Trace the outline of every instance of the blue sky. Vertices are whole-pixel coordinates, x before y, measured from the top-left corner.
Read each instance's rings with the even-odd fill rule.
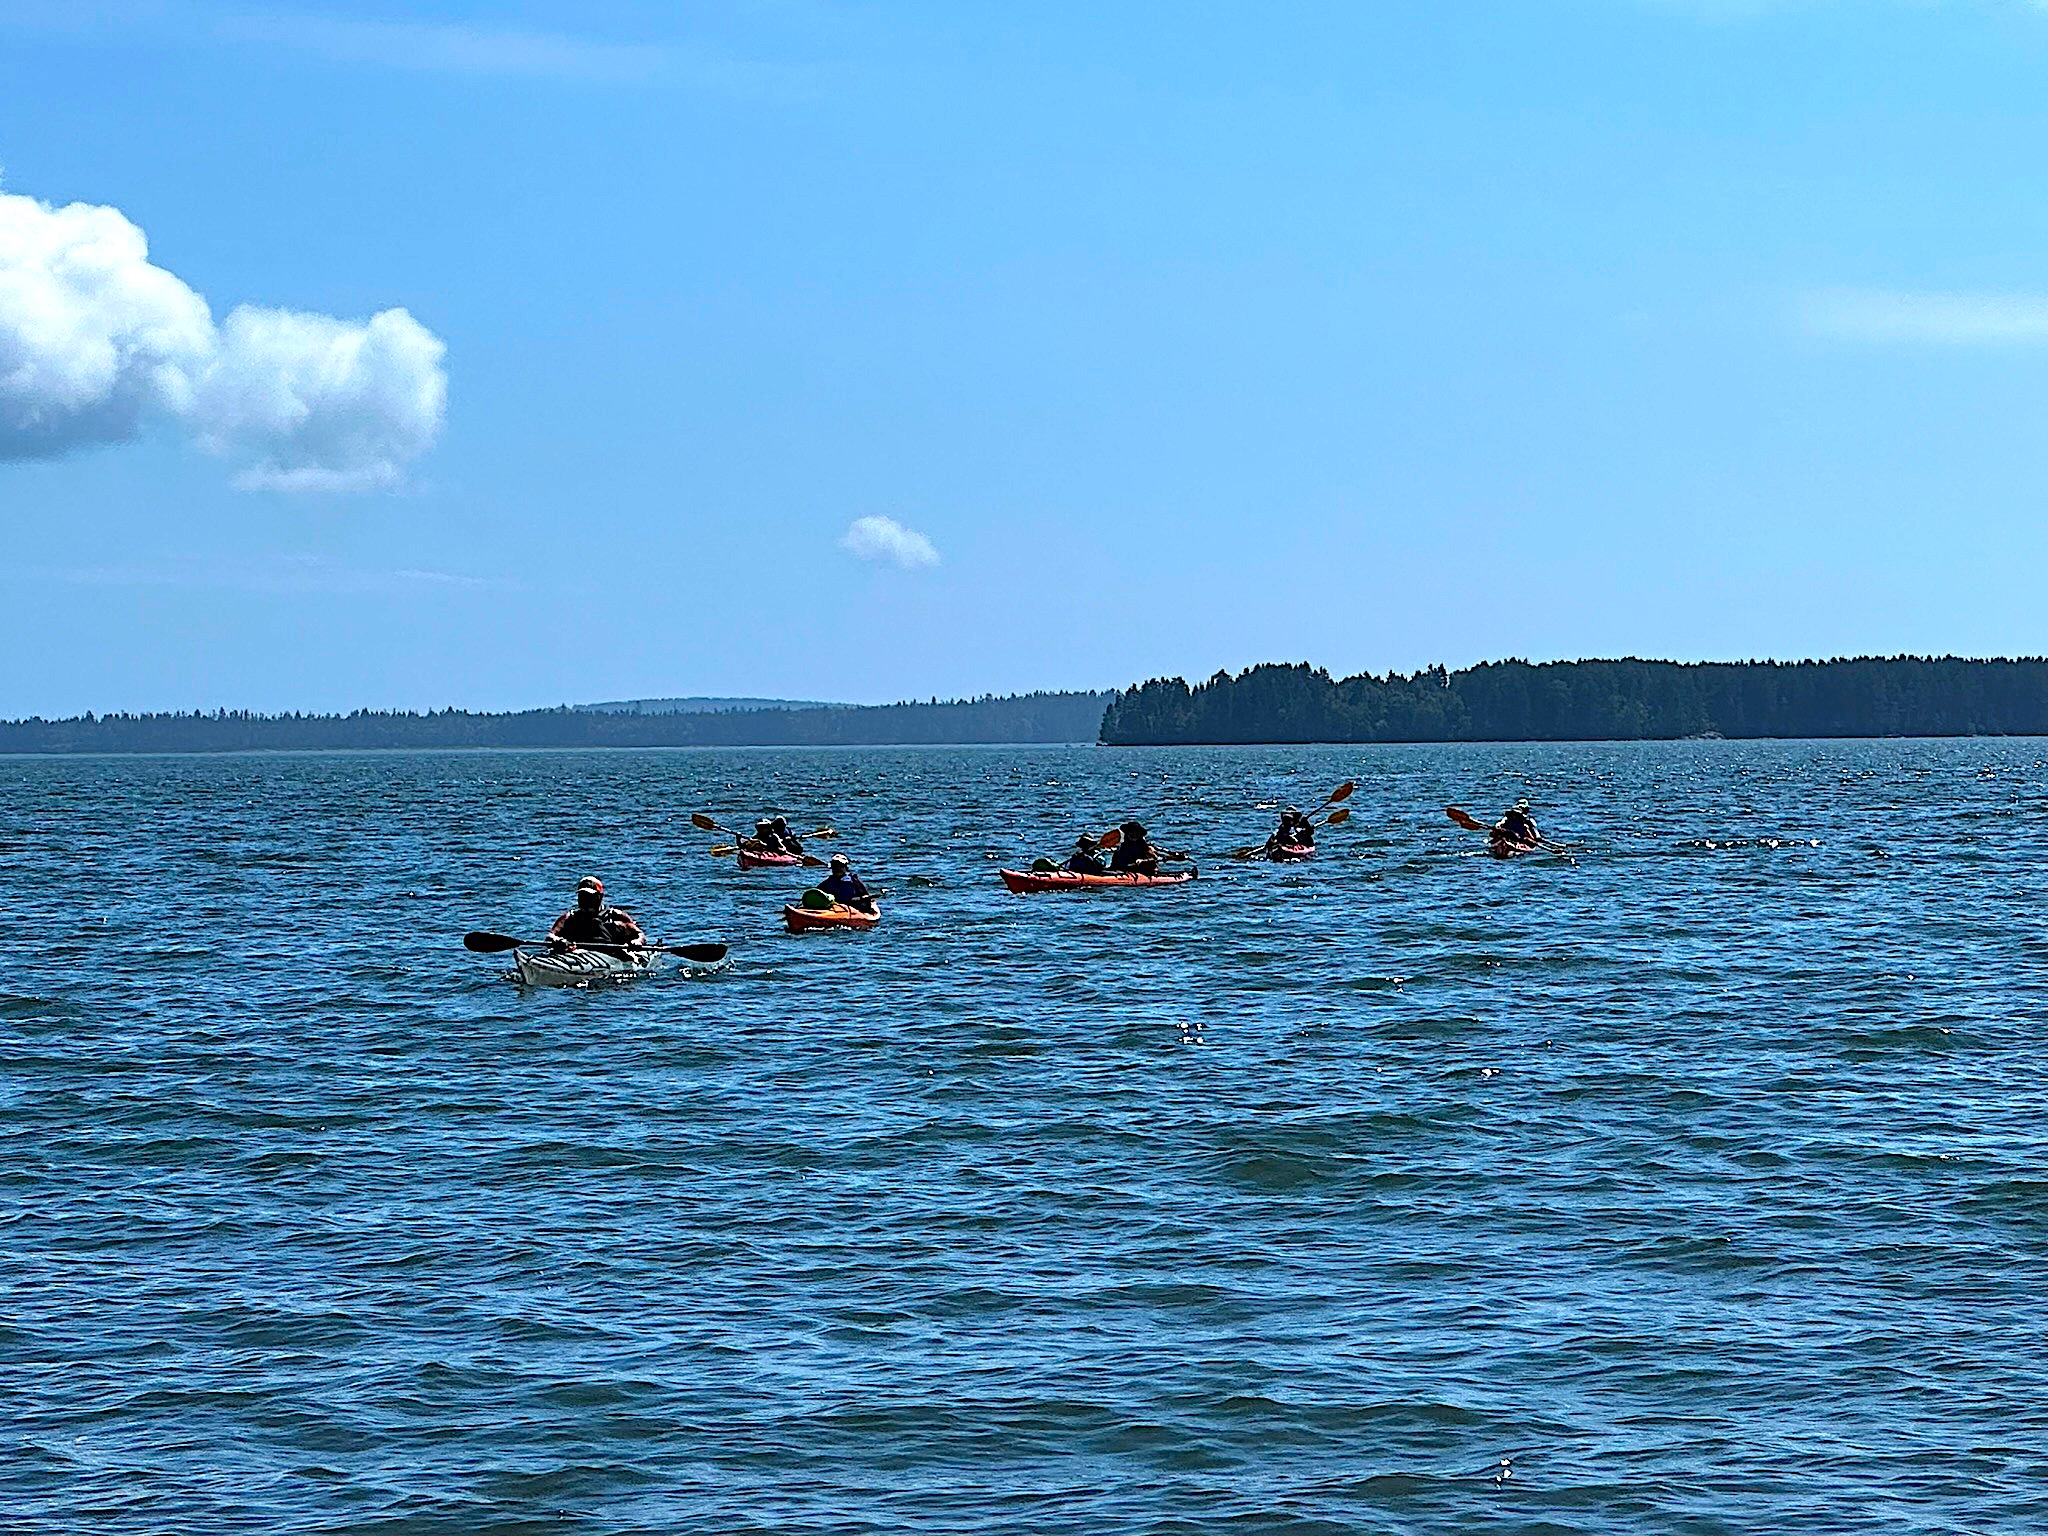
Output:
[[[721,693],[863,700],[1091,685],[1304,657],[1343,673],[1512,656],[2047,652],[2041,413],[2048,370],[2048,7],[2017,0],[1459,0],[1455,3],[833,3],[829,0],[278,6],[11,0],[0,35],[0,715],[169,707],[513,706],[642,695]]]

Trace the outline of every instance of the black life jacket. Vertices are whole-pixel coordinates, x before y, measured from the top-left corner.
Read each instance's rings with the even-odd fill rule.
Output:
[[[606,905],[594,913],[585,912],[581,907],[572,910],[559,919],[554,931],[556,936],[574,943],[620,943],[625,930],[615,922],[619,918],[630,919],[630,915]]]

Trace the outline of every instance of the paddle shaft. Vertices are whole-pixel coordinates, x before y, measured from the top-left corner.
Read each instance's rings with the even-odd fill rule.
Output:
[[[593,941],[585,943],[573,943],[573,947],[622,955],[634,952],[664,953],[701,961],[721,960],[728,951],[727,946],[715,944],[687,945],[665,945],[653,944],[631,945]],[[523,948],[540,949],[552,947],[556,940],[535,941],[487,932],[473,932],[464,936],[464,945],[473,952],[489,954]]]

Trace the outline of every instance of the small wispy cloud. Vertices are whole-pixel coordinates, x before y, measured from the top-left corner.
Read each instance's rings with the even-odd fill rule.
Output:
[[[675,86],[742,98],[779,98],[809,95],[816,81],[816,69],[800,64],[758,61],[731,55],[701,41],[682,39],[617,40],[575,33],[473,22],[394,20],[339,16],[292,8],[214,11],[206,31],[217,41],[288,49],[337,64],[446,75],[624,86]]]
[[[840,540],[841,546],[856,557],[872,561],[892,563],[906,570],[934,567],[940,563],[939,552],[927,536],[885,516],[865,516],[854,521]]]
[[[100,588],[164,588],[229,591],[267,595],[343,595],[394,596],[431,590],[501,590],[516,586],[507,579],[412,567],[388,568],[352,566],[321,556],[286,556],[273,558],[218,561],[179,559],[160,562],[21,569],[15,575],[36,582]]]
[[[1788,9],[1797,0],[1630,0],[1633,8],[1714,23],[1753,20],[1773,11]]]
[[[214,31],[224,39],[268,44],[306,51],[334,61],[419,71],[625,83],[653,79],[676,63],[675,50],[656,44],[608,41],[554,32],[466,24],[346,18],[291,11],[225,13],[218,18]]]
[[[2048,293],[1951,293],[1866,289],[1832,289],[1808,294],[1799,305],[1802,326],[1812,334],[1832,339],[1877,344],[1910,344],[1951,346],[2011,346],[2048,344]]]

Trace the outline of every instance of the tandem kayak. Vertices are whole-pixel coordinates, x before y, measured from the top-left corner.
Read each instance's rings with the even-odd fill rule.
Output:
[[[876,927],[880,919],[879,907],[870,913],[841,903],[836,903],[830,907],[814,909],[797,904],[784,905],[783,917],[791,934],[836,929],[863,931]]]
[[[1314,844],[1283,844],[1269,850],[1267,856],[1273,862],[1299,862],[1314,858],[1316,851]]]
[[[1540,845],[1498,838],[1489,838],[1488,851],[1493,858],[1505,860],[1528,854],[1547,851]]]
[[[782,853],[758,852],[741,848],[736,851],[737,865],[741,870],[766,867],[785,867],[802,865],[802,856]]]
[[[1199,871],[1193,870],[1155,875],[1131,874],[1084,874],[1067,871],[1038,872],[999,869],[1000,877],[1011,892],[1018,894],[1093,889],[1118,889],[1181,885],[1197,879]]]

